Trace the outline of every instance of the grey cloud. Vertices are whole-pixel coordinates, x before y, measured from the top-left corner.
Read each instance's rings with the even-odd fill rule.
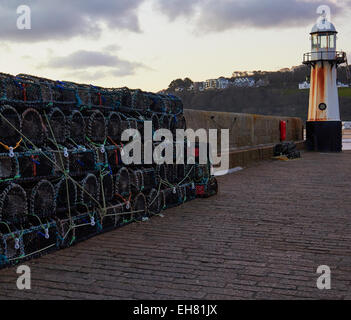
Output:
[[[101,78],[110,75],[121,77],[127,76],[135,74],[138,69],[143,68],[149,69],[148,67],[141,63],[128,61],[120,58],[107,52],[81,50],[64,57],[51,57],[48,62],[40,66],[41,67],[67,69],[73,69],[77,70],[77,76],[88,78],[90,76],[95,79],[98,75]],[[92,72],[86,70],[88,69],[93,69],[98,67],[100,71]]]
[[[113,29],[126,29],[135,32],[140,32],[139,23],[137,15],[137,9],[144,0],[64,0],[57,1],[46,0],[0,0],[0,39],[15,41],[31,42],[35,41],[60,40],[65,40],[75,36],[85,36],[98,37],[101,33],[104,24]],[[17,16],[16,10],[19,5],[28,5],[31,9],[32,30],[18,30],[16,26]]]
[[[193,1],[183,0],[157,0],[161,11],[168,15],[170,19],[174,19],[180,16],[186,16],[194,20],[197,27],[197,33],[204,31],[221,31],[233,28],[251,27],[258,28],[283,28],[302,25],[308,25],[317,20],[318,16],[316,12],[317,7],[322,4],[329,5],[332,11],[333,16],[342,14],[349,5],[350,1],[346,0],[341,4],[337,5],[331,0],[316,1],[312,0],[213,0],[197,0]]]

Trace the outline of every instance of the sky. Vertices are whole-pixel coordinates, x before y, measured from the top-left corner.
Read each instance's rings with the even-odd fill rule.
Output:
[[[166,88],[173,79],[189,77],[194,81],[201,81],[222,76],[230,77],[233,71],[248,71],[259,70],[272,71],[301,64],[303,53],[310,51],[309,33],[319,16],[316,12],[319,5],[328,5],[331,9],[331,19],[338,31],[338,49],[351,53],[351,0],[148,0],[0,0],[0,72],[13,74],[26,73],[58,80],[64,80],[110,87],[121,87],[140,88],[147,91],[158,91]],[[19,30],[16,23],[20,14],[16,9],[21,5],[27,5],[31,10],[31,30]]]

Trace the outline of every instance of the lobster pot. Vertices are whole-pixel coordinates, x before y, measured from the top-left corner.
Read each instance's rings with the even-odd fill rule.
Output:
[[[173,98],[175,101],[175,110],[171,110],[173,111],[173,114],[183,114],[184,108],[182,100],[180,98],[173,96]]]
[[[116,95],[118,96],[118,100],[117,102],[118,106],[122,108],[123,109],[131,109],[132,107],[132,96],[130,91],[128,88],[124,87],[125,88],[119,88],[114,90]]]
[[[179,165],[175,165],[176,177],[176,181],[177,183],[181,182],[185,179],[186,175],[185,170],[186,172],[186,165],[182,164],[177,164]]]
[[[100,192],[100,188],[99,183],[97,177],[93,174],[89,174],[80,182],[81,188],[78,188],[78,203],[87,207],[88,208],[90,208],[98,206],[99,202]]]
[[[11,224],[21,224],[27,222],[28,215],[27,202],[27,198],[26,193],[22,187],[18,184],[10,183],[3,187],[0,195],[0,221],[4,221]]]
[[[76,86],[76,91],[78,103],[78,107],[90,107],[91,105],[91,101],[90,86],[88,85],[83,85],[79,84],[77,85]]]
[[[152,124],[152,129],[154,134],[157,130],[159,130],[161,126],[160,125],[160,121],[158,116],[156,115],[158,114],[153,114],[151,118]]]
[[[53,185],[49,181],[45,180],[41,180],[38,184],[36,184],[32,190],[28,190],[27,195],[29,199],[29,214],[38,216],[41,219],[47,219],[54,218],[56,213],[56,206],[55,189]],[[38,223],[38,220],[32,219],[32,221]]]
[[[163,112],[167,114],[171,113],[171,101],[169,97],[165,95],[161,95],[161,93],[159,96],[163,103]]]
[[[201,183],[210,178],[210,170],[209,165],[202,165],[196,164],[194,170],[194,178],[195,182],[200,183]]]
[[[170,130],[174,136],[176,135],[176,131],[178,128],[177,129],[178,121],[178,120],[176,116],[170,116],[169,118]]]
[[[74,106],[77,104],[76,95],[76,89],[73,87],[63,82],[58,81],[54,83],[56,84],[51,84],[51,88],[53,95],[54,104],[55,106],[59,106],[66,109],[65,106],[69,107]]]
[[[162,201],[162,195],[159,191],[155,189],[150,189],[152,190],[148,193],[147,198],[148,212],[152,215],[159,214],[161,211],[163,206]]]
[[[84,118],[82,114],[78,110],[74,110],[68,117],[67,120],[68,138],[73,142],[78,145],[86,143],[85,142],[85,138],[86,126]]]
[[[62,215],[66,217],[66,214],[68,214],[69,209],[74,209],[77,202],[77,189],[76,185],[71,179],[67,178],[61,178],[59,182],[56,184],[55,189],[55,196],[56,200],[57,212],[61,217]],[[75,210],[71,210],[71,215],[75,215]]]
[[[140,90],[133,90],[132,93],[132,106],[133,110],[140,111],[142,112],[147,110],[149,106],[148,107],[145,93]]]
[[[0,154],[0,183],[4,180],[11,179],[15,179],[19,174],[19,166],[17,157],[10,157],[9,154]]]
[[[148,217],[149,216],[147,202],[145,195],[143,193],[139,193],[134,199],[132,203],[132,216],[133,220],[141,221],[144,217]]]
[[[169,116],[164,114],[160,118],[160,128],[170,130],[170,120],[171,120]]]
[[[20,135],[21,125],[21,119],[18,113],[13,107],[9,106],[1,106],[0,109],[0,142],[9,147],[15,147],[17,143],[19,143],[21,139],[21,133]]]
[[[98,213],[93,212],[93,213],[79,215],[73,218],[74,232],[74,242],[77,243],[88,239],[96,235],[101,232],[101,225],[99,221],[100,217],[96,214]]]
[[[120,196],[122,197],[126,197],[130,195],[131,191],[131,183],[130,176],[129,172],[127,168],[123,167],[118,172],[115,179],[115,194]]]
[[[113,174],[117,173],[117,172],[120,167],[122,163],[121,155],[120,152],[120,148],[116,146],[106,146],[105,149],[107,157],[109,168],[112,172]]]
[[[69,171],[71,176],[82,176],[90,172],[94,172],[96,169],[96,155],[94,151],[89,149],[84,150],[78,149],[80,150],[76,149],[74,150],[69,152]]]
[[[106,204],[107,202],[112,200],[114,196],[114,180],[112,175],[110,174],[106,174],[104,175],[100,175],[99,181],[100,183],[101,188],[100,197],[100,201],[102,204]]]
[[[43,145],[45,140],[45,127],[41,116],[38,111],[32,108],[28,108],[23,112],[22,116],[21,129],[23,136],[24,141],[27,146],[33,146],[33,144],[39,147]]]
[[[96,110],[92,112],[91,112],[89,116],[86,121],[87,125],[87,129],[86,133],[88,138],[95,143],[104,143],[107,137],[107,127],[104,115],[100,112],[100,111]]]
[[[90,94],[91,98],[91,104],[94,106],[99,107],[103,106],[108,108],[111,109],[115,108],[116,102],[116,95],[113,90],[105,89],[98,87],[91,86]]]
[[[40,152],[40,151],[34,152],[19,153],[17,155],[19,167],[19,175],[22,180],[30,180],[34,178],[46,178],[50,177],[54,175],[55,171],[56,160],[53,153],[49,152]]]
[[[207,198],[216,195],[218,192],[218,183],[216,178],[214,177],[209,178],[209,179],[202,183],[196,184],[196,196],[200,198]]]
[[[178,205],[182,203],[180,189],[177,187],[173,187],[175,188],[168,188],[161,191],[164,203],[164,208],[170,208]]]
[[[187,181],[194,181],[195,177],[195,169],[196,165],[186,164],[184,168],[185,168],[185,177],[187,177]]]
[[[161,113],[165,111],[165,108],[164,103],[161,97],[155,94],[150,93],[149,96],[150,102],[150,111],[156,112],[157,113]]]
[[[25,255],[27,259],[40,256],[49,252],[57,249],[57,229],[55,221],[47,224],[32,227],[24,230],[23,233],[23,250]]]
[[[67,135],[66,118],[63,112],[59,109],[58,108],[54,108],[50,113],[47,118],[47,124],[46,122],[47,132],[48,137],[54,144],[59,143],[57,144],[62,144],[66,141]]]
[[[2,99],[11,103],[20,105],[27,104],[39,104],[41,101],[41,97],[40,86],[36,83],[28,79],[23,79],[20,77],[16,77],[9,75],[1,74],[0,76],[2,84],[1,93]]]
[[[139,170],[128,169],[129,173],[131,189],[131,191],[134,195],[135,194],[141,191],[143,183],[142,178],[142,172],[143,171]]]
[[[39,84],[41,93],[42,101],[44,104],[45,105],[49,106],[53,106],[54,99],[54,95],[52,87],[54,82],[50,80],[44,79],[40,80],[38,79]]]
[[[142,184],[142,190],[149,190],[157,186],[155,169],[153,168],[146,168],[148,169],[144,169],[141,171],[142,175],[142,180],[141,178]]]
[[[107,203],[106,208],[105,214],[101,217],[101,222],[102,228],[104,232],[115,229],[116,228],[120,226],[123,222],[125,216],[130,215],[130,213],[124,214],[122,214],[127,212],[126,206],[124,202],[118,199],[117,199]]]
[[[4,228],[0,234],[0,269],[10,265],[14,265],[19,258],[25,255],[24,251],[23,238],[23,232],[21,229],[20,231],[16,230],[9,233]]]
[[[66,155],[64,151],[61,150],[57,151],[55,151],[51,150],[50,152],[52,153],[54,161],[53,175],[56,176],[60,176],[64,174],[64,172],[68,172],[69,170],[69,151]]]
[[[115,142],[120,142],[121,140],[121,121],[122,121],[120,116],[119,113],[115,112],[110,112],[107,119],[107,135],[111,141],[111,139]]]
[[[182,201],[185,202],[192,200],[196,198],[196,187],[195,183],[186,183],[188,184],[183,184],[179,186],[180,193]]]

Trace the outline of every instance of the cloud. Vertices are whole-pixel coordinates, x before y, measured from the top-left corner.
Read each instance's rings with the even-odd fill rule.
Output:
[[[80,50],[63,57],[50,57],[47,63],[39,66],[40,68],[65,69],[73,69],[77,70],[76,75],[80,77],[89,80],[99,78],[103,78],[107,76],[115,76],[122,77],[132,75],[134,75],[139,68],[150,69],[142,63],[128,61],[120,58],[119,57],[108,52]],[[87,69],[93,69],[98,67],[99,71],[93,72],[87,71]]]
[[[322,0],[324,1],[306,0],[196,0],[192,1],[184,0],[157,0],[159,9],[173,20],[181,16],[193,19],[197,27],[197,33],[209,31],[218,32],[234,28],[242,28],[246,27],[261,28],[285,28],[310,24],[317,20],[318,16],[316,12],[317,7],[322,4],[329,5],[334,16],[344,13],[345,6],[350,4],[350,0],[346,0],[341,4],[337,5],[334,0]]]
[[[140,32],[137,10],[139,6],[144,0],[62,0],[58,1],[44,0],[0,0],[0,40],[31,42],[37,41],[58,40],[65,40],[77,36],[83,36],[98,37],[101,33],[104,25],[111,29],[124,29],[136,32]],[[18,30],[16,24],[18,16],[16,10],[19,5],[28,5],[31,10],[31,30]]]

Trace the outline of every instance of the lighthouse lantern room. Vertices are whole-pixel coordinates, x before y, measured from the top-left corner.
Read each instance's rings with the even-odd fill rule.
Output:
[[[306,125],[307,135],[307,146],[310,151],[331,152],[342,152],[342,124],[340,120],[339,101],[337,83],[337,66],[347,61],[345,52],[340,52],[336,51],[337,32],[334,25],[324,17],[312,28],[311,35],[311,52],[304,54],[304,59],[303,63],[311,66],[311,80],[307,126]]]

